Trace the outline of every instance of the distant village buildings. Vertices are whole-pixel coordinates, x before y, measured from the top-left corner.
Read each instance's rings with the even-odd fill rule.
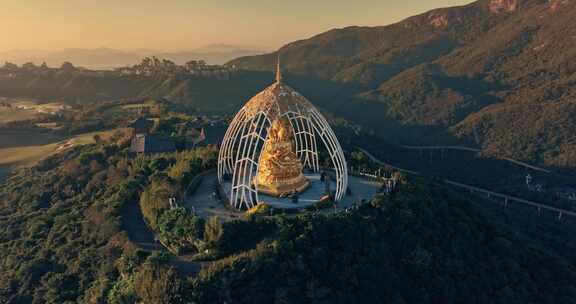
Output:
[[[0,79],[13,79],[22,76],[32,75],[39,76],[46,76],[66,74],[72,74],[90,76],[102,76],[109,75],[112,71],[102,70],[93,70],[80,67],[75,67],[71,62],[65,62],[59,67],[49,67],[45,62],[40,65],[36,65],[31,62],[25,63],[20,66],[9,62],[5,62],[4,65],[0,66]]]
[[[209,65],[203,60],[193,60],[188,62],[183,65],[177,65],[172,61],[163,59],[161,60],[155,57],[145,57],[141,63],[130,67],[124,67],[115,69],[115,71],[121,75],[138,75],[143,76],[166,75],[173,75],[177,74],[190,75],[200,78],[209,78],[223,80],[228,80],[238,71],[235,66],[213,65]]]
[[[136,134],[131,141],[131,146],[130,151],[134,153],[141,154],[161,153],[172,152],[176,151],[175,143],[171,138],[158,135],[150,134]]]
[[[33,63],[26,63],[19,66],[9,62],[0,67],[0,78],[15,78],[19,75],[48,75],[58,73],[70,74],[70,73],[93,76],[118,75],[122,76],[131,75],[147,76],[166,75],[187,75],[199,78],[205,78],[223,80],[229,80],[238,70],[235,66],[217,65],[212,65],[208,64],[203,60],[192,60],[182,65],[178,65],[170,60],[155,58],[157,57],[146,57],[140,63],[133,66],[117,68],[112,71],[108,70],[92,70],[79,67],[75,67],[72,63],[64,62],[60,67],[56,68],[49,67],[44,63],[40,65],[36,65]]]

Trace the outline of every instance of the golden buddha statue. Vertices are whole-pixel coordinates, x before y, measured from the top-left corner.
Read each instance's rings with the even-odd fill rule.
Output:
[[[268,137],[264,145],[258,171],[255,180],[259,192],[274,196],[281,196],[292,193],[299,193],[306,189],[310,182],[304,177],[300,160],[294,151],[293,142],[293,130],[290,123],[286,117],[282,117],[274,120],[268,131]]]

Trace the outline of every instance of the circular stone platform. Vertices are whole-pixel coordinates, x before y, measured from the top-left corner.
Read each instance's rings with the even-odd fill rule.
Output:
[[[259,200],[269,205],[274,208],[283,209],[296,209],[305,208],[313,205],[324,196],[325,185],[320,180],[320,175],[314,174],[305,174],[304,176],[308,179],[309,185],[305,190],[297,195],[299,196],[298,203],[294,203],[290,197],[281,198],[264,194],[265,193],[259,193]],[[224,182],[223,187],[227,196],[230,197],[231,184],[228,182]],[[335,183],[331,183],[331,191],[336,187]]]
[[[212,172],[204,176],[197,190],[185,199],[183,206],[193,211],[200,216],[207,219],[214,216],[218,216],[222,221],[227,221],[242,218],[243,212],[228,208],[221,204],[216,198],[214,192],[214,186],[218,180],[216,172]],[[311,187],[304,193],[300,195],[299,203],[294,204],[290,198],[280,198],[260,196],[261,199],[270,198],[267,203],[276,208],[289,209],[301,209],[312,205],[324,195],[324,186],[319,179],[319,175],[307,174],[306,176],[311,179]],[[365,199],[370,199],[375,195],[380,187],[380,183],[352,176],[349,176],[349,187],[352,191],[352,195],[346,195],[336,207],[339,211],[351,207],[355,203]],[[223,185],[225,189],[229,189],[229,182],[227,185]],[[332,191],[335,185],[332,185]]]
[[[281,209],[303,209],[312,206],[322,198],[325,194],[325,184],[320,181],[320,174],[305,174],[305,177],[309,180],[310,184],[307,189],[298,195],[299,198],[297,203],[294,203],[290,197],[282,198],[271,196],[261,193],[259,195],[259,200],[269,205],[274,208]],[[338,205],[338,207],[346,208],[363,199],[369,199],[375,195],[380,187],[379,183],[358,178],[357,177],[349,176],[349,187],[352,193],[351,195],[345,195],[342,200]],[[226,182],[222,184],[228,198],[230,195],[231,186],[230,182]],[[336,183],[332,182],[330,187],[331,191],[335,191]]]

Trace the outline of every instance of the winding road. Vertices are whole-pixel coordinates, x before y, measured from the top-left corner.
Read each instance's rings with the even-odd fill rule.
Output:
[[[124,207],[122,214],[122,229],[126,231],[131,242],[141,249],[148,251],[158,251],[169,252],[160,242],[158,242],[154,234],[150,229],[145,222],[139,205],[137,201],[133,201],[128,205]],[[190,256],[176,256],[170,260],[170,264],[175,267],[182,276],[197,276],[203,266],[203,263],[192,261],[190,260]]]
[[[401,145],[400,147],[405,149],[414,150],[456,150],[472,152],[484,152],[480,149],[461,146],[413,146]],[[499,157],[499,158],[510,162],[523,167],[534,170],[546,173],[554,173],[547,169],[529,164],[524,162],[520,161],[507,157]]]
[[[446,179],[442,180],[447,184],[473,192],[481,193],[489,197],[494,197],[503,199],[506,206],[510,202],[515,202],[537,208],[538,211],[545,210],[557,213],[560,220],[565,216],[571,216],[576,217],[576,212],[558,208],[543,204],[508,195],[469,185]],[[405,173],[416,175],[423,175],[420,173],[415,171],[403,169],[384,162],[377,158],[368,151],[360,147],[356,148],[366,155],[374,162],[383,166],[386,166]]]

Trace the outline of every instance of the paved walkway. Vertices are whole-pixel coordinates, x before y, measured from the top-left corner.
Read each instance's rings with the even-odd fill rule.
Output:
[[[379,182],[358,177],[354,176],[349,176],[349,187],[351,191],[351,195],[345,196],[343,200],[339,205],[341,208],[345,208],[350,207],[355,203],[360,201],[364,199],[368,200],[372,198],[378,191],[382,185],[382,182]]]
[[[222,205],[215,197],[215,186],[218,180],[216,171],[206,174],[202,179],[200,184],[196,190],[192,195],[187,197],[183,205],[187,208],[196,212],[200,216],[206,219],[217,216],[223,220],[230,220],[242,217],[242,213],[229,209]]]
[[[137,201],[133,201],[123,208],[122,213],[122,229],[126,231],[131,242],[141,249],[148,251],[162,251],[166,252],[169,251],[158,242],[157,242],[154,234],[145,223],[140,207]],[[170,262],[171,265],[175,267],[182,276],[197,276],[204,264],[200,262],[195,262],[190,260],[190,256],[175,256]]]
[[[131,242],[133,243],[142,249],[148,251],[160,251],[165,248],[158,242],[157,243],[153,232],[148,227],[145,222],[139,205],[137,201],[134,201],[123,207],[122,214],[122,229],[126,231]]]
[[[320,181],[320,174],[305,174],[306,178],[310,181],[310,185],[304,192],[300,193],[298,203],[294,203],[291,198],[280,198],[262,194],[259,195],[259,199],[265,202],[271,206],[280,209],[300,209],[312,206],[322,198],[325,194],[325,187],[324,183]],[[338,208],[346,208],[363,199],[371,199],[377,192],[382,184],[353,176],[349,176],[348,181],[348,187],[352,194],[344,197],[338,204]],[[227,195],[230,196],[231,183],[225,183],[223,186]],[[330,188],[333,192],[337,184],[333,181]]]

